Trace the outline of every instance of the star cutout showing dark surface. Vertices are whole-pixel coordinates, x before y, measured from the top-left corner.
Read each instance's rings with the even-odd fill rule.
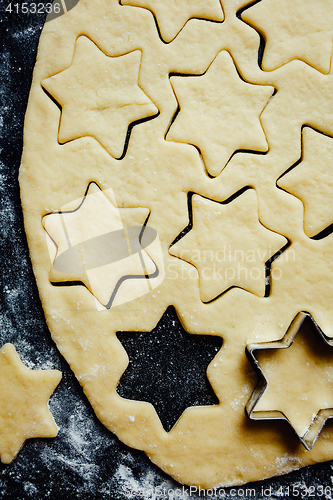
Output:
[[[218,399],[213,390],[206,375],[207,367],[222,346],[222,338],[211,335],[200,335],[190,334],[184,330],[173,306],[169,306],[156,326],[151,332],[116,332],[129,357],[129,364],[119,382],[117,389],[118,394],[123,398],[148,402],[153,405],[165,430],[169,432],[186,408],[190,406],[201,406],[218,404]]]

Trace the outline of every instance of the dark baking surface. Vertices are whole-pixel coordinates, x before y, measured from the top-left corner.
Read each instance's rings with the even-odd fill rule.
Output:
[[[26,366],[36,369],[56,368],[62,371],[63,379],[50,400],[50,409],[59,428],[58,438],[28,440],[15,460],[10,465],[0,465],[0,498],[15,500],[26,499],[105,499],[120,500],[130,498],[136,500],[141,498],[156,499],[190,498],[190,490],[176,483],[151,463],[144,453],[128,448],[102,426],[94,414],[81,388],[51,339],[43,314],[29,258],[20,204],[18,173],[22,148],[23,124],[39,37],[46,14],[5,13],[8,1],[0,0],[0,221],[0,341],[2,345],[8,342],[13,343]],[[332,498],[331,492],[333,488],[330,462],[309,467],[282,477],[236,488],[225,488],[219,492],[207,491],[206,498]],[[204,498],[204,492],[195,493],[193,488],[191,498]]]

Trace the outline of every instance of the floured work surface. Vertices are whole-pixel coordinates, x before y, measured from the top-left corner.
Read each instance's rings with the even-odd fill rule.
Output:
[[[316,207],[321,184],[330,176],[326,162],[316,182],[317,167],[308,148],[330,155],[333,80],[330,71],[331,36],[325,16],[332,15],[332,2],[323,3],[313,19],[316,2],[295,2],[295,26],[277,19],[274,33],[269,30],[276,14],[269,0],[251,6],[240,1],[207,2],[207,10],[200,9],[197,2],[172,2],[169,12],[157,6],[163,1],[129,2],[81,0],[68,14],[47,23],[42,34],[25,125],[24,149],[20,177],[22,203],[31,257],[47,322],[54,340],[75,373],[100,421],[127,445],[145,451],[150,459],[179,482],[205,487],[239,484],[281,474],[304,465],[333,459],[332,426],[327,422],[310,452],[306,450],[296,435],[306,430],[297,417],[297,401],[314,394],[308,388],[302,396],[302,375],[290,385],[290,373],[284,371],[285,361],[276,370],[281,384],[287,386],[293,419],[251,420],[244,410],[260,381],[246,353],[246,346],[281,340],[300,311],[307,311],[328,339],[333,338],[331,299],[333,295],[332,237],[329,215],[329,184],[322,185],[324,209]],[[172,363],[150,362],[149,346],[156,342],[162,358],[172,354],[157,343],[159,328],[166,332],[173,324],[182,339],[178,351],[180,365],[185,364],[189,348],[196,367],[196,349],[201,351],[209,381],[204,379],[197,393],[186,400],[185,409],[176,424],[163,410],[163,399],[148,398],[140,385],[139,358],[144,359],[152,381],[170,382],[176,371]],[[309,40],[315,39],[321,57],[317,64],[299,50],[299,33],[303,23],[309,26]],[[271,392],[260,401],[260,411],[282,411],[271,404],[275,362],[265,363],[263,350],[259,358]],[[325,393],[308,407],[318,410],[333,408],[329,395],[330,370],[323,370]],[[305,377],[311,377],[306,360],[301,364],[302,352],[311,353],[308,348],[288,350],[288,362],[295,360]],[[258,66],[260,32],[266,39],[263,70]],[[271,36],[288,38],[288,45],[277,43],[278,57],[273,57]],[[166,396],[177,405],[179,388],[175,384]],[[297,175],[303,181],[305,174],[308,185],[301,192],[297,187]],[[313,205],[322,219],[314,223]],[[195,368],[188,373],[189,378],[199,376]],[[202,335],[203,345],[190,341]],[[159,376],[167,364],[166,377]],[[235,13],[248,6],[240,17]],[[314,357],[320,360],[321,347]]]

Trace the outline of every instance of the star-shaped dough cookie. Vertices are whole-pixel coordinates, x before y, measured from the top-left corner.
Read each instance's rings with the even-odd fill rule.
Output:
[[[178,257],[190,263],[196,267],[199,273],[200,298],[204,302],[208,302],[216,298],[231,287],[236,286],[249,291],[259,296],[264,296],[266,284],[265,275],[266,271],[265,263],[275,255],[287,242],[286,238],[265,228],[258,220],[258,206],[257,197],[253,189],[249,189],[234,200],[225,204],[206,199],[198,195],[194,195],[192,199],[193,217],[193,227],[183,238],[170,248],[170,254]]]
[[[109,308],[112,304],[120,286],[127,278],[134,281],[133,289],[126,298],[125,302],[143,294],[141,287],[147,287],[146,278],[157,276],[159,272],[154,262],[147,253],[144,246],[149,246],[150,240],[143,244],[141,238],[145,233],[143,225],[149,214],[149,208],[125,208],[118,209],[111,190],[102,191],[97,184],[91,183],[83,200],[76,200],[63,207],[60,212],[48,214],[43,219],[43,225],[53,243],[49,239],[49,247],[53,267],[50,278],[50,282],[82,282],[86,286],[102,305]]]
[[[299,59],[305,62],[324,73],[328,73],[330,68],[332,48],[333,30],[333,0],[279,0],[278,5],[276,0],[263,0],[242,13],[242,19],[251,25],[264,36],[266,43],[263,57],[262,66],[265,71],[271,71],[295,59]]]
[[[221,51],[203,76],[171,77],[171,83],[180,106],[180,111],[170,129],[167,135],[167,140],[192,144],[200,149],[208,173],[212,176],[218,176],[234,152],[240,149],[263,152],[267,151],[268,147],[265,135],[259,118],[274,90],[272,87],[255,85],[247,83],[240,78],[232,59],[227,51]]]
[[[298,164],[278,181],[278,185],[301,200],[304,205],[304,231],[310,238],[321,232],[333,222],[333,177],[332,173],[333,169],[333,139],[318,132],[308,127],[304,127],[303,132],[302,161]]]
[[[247,346],[252,351],[252,359],[256,360],[258,368],[265,378],[265,382],[261,381],[259,383],[262,388],[253,393],[247,406],[253,419],[286,419],[291,425],[307,449],[311,449],[321,430],[327,418],[333,417],[333,350],[330,346],[333,341],[326,339],[308,313],[298,313],[284,337],[279,341]]]
[[[157,114],[158,110],[152,102],[139,86],[138,81],[141,57],[141,52],[138,50],[119,57],[107,57],[88,37],[81,36],[77,39],[73,60],[70,67],[56,75],[44,80],[42,85],[62,107],[62,112],[59,131],[59,142],[64,143],[85,136],[92,136],[113,156],[117,158],[121,157],[124,150],[126,137],[129,125],[135,121],[147,118]]]
[[[2,463],[10,463],[16,456],[22,447],[26,439],[41,437],[55,437],[58,433],[58,429],[48,408],[48,401],[61,379],[61,373],[57,370],[29,370],[22,363],[12,344],[5,344],[0,351],[0,454]]]
[[[224,18],[223,12],[219,0],[167,0],[121,0],[121,4],[146,8],[152,12],[156,19],[157,23],[162,39],[167,43],[173,40],[182,29],[189,19],[194,18],[198,18],[202,19],[222,22]]]

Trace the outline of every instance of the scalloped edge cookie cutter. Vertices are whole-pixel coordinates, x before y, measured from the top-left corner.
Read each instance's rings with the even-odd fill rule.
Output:
[[[246,413],[251,420],[286,420],[292,428],[299,440],[307,450],[311,450],[315,443],[326,421],[333,417],[333,408],[321,409],[314,418],[307,431],[301,436],[298,434],[289,420],[281,411],[276,410],[258,411],[253,411],[256,405],[268,386],[268,382],[254,354],[255,350],[283,348],[287,348],[291,346],[297,334],[305,320],[309,318],[319,336],[325,343],[331,347],[333,346],[333,339],[326,336],[315,321],[310,313],[301,311],[297,314],[291,323],[285,335],[279,341],[271,341],[266,343],[250,344],[246,345],[246,354],[258,377],[258,382],[245,407]]]

